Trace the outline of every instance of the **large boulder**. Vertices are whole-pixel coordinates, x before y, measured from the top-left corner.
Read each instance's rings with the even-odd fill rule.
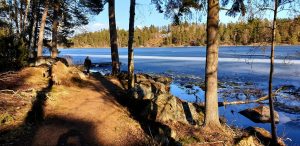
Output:
[[[156,96],[160,95],[161,94],[165,94],[169,93],[170,90],[169,83],[166,81],[170,81],[170,79],[162,77],[156,78],[154,79],[150,76],[146,74],[136,74],[136,94],[138,99],[152,99]],[[126,78],[120,78],[119,76],[119,79],[121,79],[121,83],[123,81],[126,81]],[[160,81],[162,82],[157,82]],[[166,83],[167,83],[169,84],[165,84]]]
[[[151,120],[154,120],[160,122],[179,122],[187,124],[192,124],[201,123],[203,118],[203,115],[198,113],[200,113],[198,108],[197,107],[190,103],[184,102],[179,99],[176,97],[170,94],[161,94],[156,97],[152,99],[146,107],[142,114],[142,116]]]
[[[267,123],[271,122],[270,110],[268,106],[257,106],[259,107],[251,108],[238,112],[248,118],[254,122],[259,123]],[[279,121],[279,116],[277,112],[275,111],[274,110],[275,122],[278,123]]]
[[[151,82],[152,91],[155,95],[156,93],[156,95],[169,93],[169,91],[167,87],[166,88],[165,84],[158,82],[153,82],[152,84]]]
[[[67,85],[72,83],[72,80],[77,79],[86,80],[86,77],[83,72],[82,72],[78,69],[75,67],[68,67],[63,63],[59,61],[52,65],[52,67],[50,71],[49,69],[52,79],[53,83],[57,85],[63,84]]]
[[[58,85],[63,83],[64,82],[68,80],[66,80],[69,76],[69,71],[68,67],[64,64],[61,62],[60,61],[56,62],[56,63],[52,65],[52,68],[50,72],[51,72],[50,75],[51,73],[53,83]]]
[[[148,82],[144,81],[145,82],[142,82],[138,84],[136,84],[136,92],[139,100],[140,99],[145,100],[149,99],[153,99],[154,97],[154,95],[152,91],[151,84],[152,83]]]
[[[265,145],[269,145],[271,144],[272,136],[270,132],[262,128],[256,127],[250,127],[252,126],[248,127],[247,126],[246,131],[247,131],[252,135],[258,138],[261,143]],[[279,146],[285,146],[285,144],[282,139],[279,138],[278,140],[279,144]]]
[[[172,82],[172,78],[163,76],[158,76],[160,77],[155,77],[154,80],[155,82],[162,83],[164,86],[164,88],[166,92],[170,92],[170,85]]]
[[[145,100],[146,105],[144,110],[142,112],[142,116],[148,119],[163,123],[168,122],[179,122],[187,124],[201,124],[203,120],[203,113],[201,107],[195,104],[190,103],[182,101],[178,98],[170,94],[170,84],[172,81],[172,79],[168,77],[152,77],[146,74],[135,74],[136,82],[136,86],[135,90],[134,97],[141,100]],[[121,81],[122,79],[120,76],[119,78]],[[124,81],[127,78],[123,78]]]

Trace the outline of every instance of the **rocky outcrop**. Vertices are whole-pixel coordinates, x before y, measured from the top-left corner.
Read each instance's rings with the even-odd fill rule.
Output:
[[[250,127],[246,128],[246,130],[247,131],[252,135],[258,138],[261,143],[265,145],[269,145],[271,144],[272,136],[268,131],[262,128],[256,127]],[[284,141],[283,143],[282,139],[278,139],[279,145],[280,146],[285,146]]]
[[[193,124],[191,125],[197,124],[201,124],[204,115],[200,113],[197,109],[201,108],[193,104],[182,101],[178,98],[168,93],[165,94],[161,94],[151,99],[149,103],[146,107],[142,114],[145,117],[151,120],[153,120],[161,122],[179,122],[187,124]]]
[[[169,93],[170,89],[170,84],[172,80],[171,78],[165,77],[154,77],[154,78],[148,75],[144,74],[137,74],[136,77],[136,90],[137,96],[136,98],[144,100],[147,99],[152,99],[156,96],[160,95],[161,94],[165,94]]]
[[[135,77],[136,81],[135,88],[135,97],[137,100],[146,101],[146,105],[144,109],[141,113],[142,116],[148,119],[163,123],[170,122],[179,122],[187,124],[201,124],[204,114],[200,111],[202,110],[198,105],[190,103],[183,101],[176,97],[170,94],[170,86],[172,79],[168,77],[159,76],[155,77],[152,77],[146,74],[136,74]],[[127,75],[118,75],[119,79],[122,84],[127,83]],[[126,88],[126,84],[122,86]]]
[[[268,106],[257,106],[259,107],[251,108],[238,112],[248,118],[254,122],[259,123],[267,123],[271,122],[270,114],[270,110]],[[279,116],[277,112],[275,110],[274,112],[275,118],[275,122],[278,123],[279,121]]]
[[[72,81],[78,79],[82,80],[86,80],[86,77],[84,73],[79,70],[75,67],[68,67],[63,63],[59,61],[52,65],[51,69],[49,69],[49,73],[51,76],[53,83],[57,85],[63,84],[67,85],[72,83]]]
[[[134,98],[145,100],[145,99],[149,99],[150,100],[154,98],[154,94],[152,92],[152,87],[150,82],[140,82],[142,83],[137,84],[139,83],[136,83],[136,94],[138,96]]]
[[[166,87],[165,84],[164,84],[160,82],[154,82],[151,84],[152,92],[157,95],[164,94],[168,93],[169,92],[169,88]]]

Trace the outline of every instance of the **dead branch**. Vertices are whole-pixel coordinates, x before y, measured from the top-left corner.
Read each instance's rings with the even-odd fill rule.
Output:
[[[259,98],[255,100],[238,101],[226,102],[227,101],[222,102],[218,102],[218,105],[221,106],[229,105],[244,104],[255,103],[267,100],[269,96],[267,95],[264,96]],[[284,88],[282,87],[278,89],[273,93],[272,92],[272,97],[273,97]]]
[[[268,95],[266,95],[264,96],[259,98],[255,100],[251,100],[239,101],[233,101],[229,102],[225,101],[221,102],[218,102],[218,105],[219,107],[228,105],[232,105],[243,104],[256,103],[264,101],[268,99]],[[284,88],[282,87],[278,89],[273,93],[272,92],[272,97],[273,97]],[[196,103],[200,106],[205,106],[205,103],[203,102],[199,103]]]

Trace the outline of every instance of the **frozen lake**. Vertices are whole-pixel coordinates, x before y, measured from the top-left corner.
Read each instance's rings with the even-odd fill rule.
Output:
[[[137,71],[157,73],[163,73],[167,72],[175,74],[194,75],[203,78],[204,76],[205,62],[205,47],[184,47],[180,48],[139,48],[135,49],[135,70]],[[270,47],[263,48],[259,47],[237,46],[235,47],[220,47],[219,52],[219,69],[218,76],[220,80],[244,81],[259,82],[264,88],[268,80],[269,68],[269,61]],[[300,46],[278,46],[275,50],[275,63],[274,81],[275,85],[288,84],[299,85],[300,77]],[[83,64],[84,58],[89,55],[94,63],[105,62],[110,62],[110,49],[90,49],[60,49],[60,56],[68,55],[73,57],[74,63],[79,64]],[[119,48],[120,60],[123,63],[122,70],[127,70],[127,48]]]

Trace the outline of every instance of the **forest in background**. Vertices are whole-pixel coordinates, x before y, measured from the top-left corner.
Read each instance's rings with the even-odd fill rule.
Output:
[[[134,47],[150,47],[173,46],[204,46],[206,39],[206,24],[188,23],[186,22],[176,26],[171,25],[160,27],[153,26],[140,28],[135,28],[135,32]],[[272,22],[266,19],[262,20],[258,19],[253,19],[246,22],[229,23],[227,24],[221,24],[219,29],[220,37],[220,41],[221,45],[259,45],[263,43],[269,43],[271,40],[271,27]],[[277,37],[276,42],[280,44],[287,44],[296,45],[300,43],[300,17],[293,19],[278,19],[278,28],[276,32]],[[73,43],[72,47],[77,48],[89,48],[108,47],[110,46],[109,31],[108,29],[103,29],[96,32],[90,32],[77,35],[71,39]],[[128,31],[123,29],[118,29],[118,45],[121,47],[126,47],[128,42]]]

